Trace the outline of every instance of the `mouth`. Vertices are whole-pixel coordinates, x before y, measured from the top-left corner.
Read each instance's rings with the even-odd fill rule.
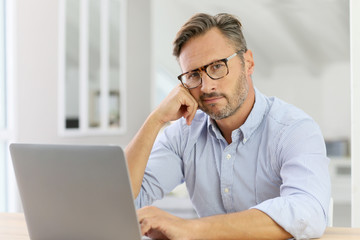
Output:
[[[209,105],[218,103],[223,97],[224,96],[216,96],[218,97],[203,98],[202,101],[204,104],[209,104]]]

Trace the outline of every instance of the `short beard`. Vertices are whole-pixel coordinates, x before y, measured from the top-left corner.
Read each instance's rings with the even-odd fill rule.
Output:
[[[217,120],[221,120],[231,116],[235,114],[241,107],[245,101],[248,95],[249,88],[247,82],[244,71],[238,78],[237,83],[233,92],[232,93],[232,99],[228,96],[222,93],[218,93],[214,92],[209,94],[204,93],[204,94],[200,96],[199,107],[202,111],[209,115],[211,119]],[[216,112],[211,110],[212,107],[216,107],[216,104],[212,104],[208,106],[204,106],[202,103],[205,98],[210,98],[213,97],[224,97],[228,102],[224,108]]]

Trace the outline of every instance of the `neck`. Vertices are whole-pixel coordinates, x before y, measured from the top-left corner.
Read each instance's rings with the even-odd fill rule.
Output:
[[[233,130],[237,129],[244,124],[252,109],[255,101],[255,92],[253,87],[250,87],[249,90],[248,95],[242,106],[231,116],[220,120],[217,120],[216,122],[222,134],[228,143],[229,145],[232,141],[231,135],[233,131]]]

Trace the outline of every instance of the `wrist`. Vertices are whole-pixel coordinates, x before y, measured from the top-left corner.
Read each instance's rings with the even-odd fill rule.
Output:
[[[156,111],[158,110],[156,110],[152,112],[149,116],[147,120],[148,121],[150,122],[152,126],[154,126],[155,129],[160,129],[168,122],[165,122],[161,116],[161,114]]]
[[[160,128],[164,126],[164,125],[168,123],[168,121],[163,119],[166,119],[164,118],[164,114],[160,108],[159,107],[155,109],[149,116],[150,121],[151,121],[155,124],[160,126]]]
[[[204,223],[201,219],[190,219],[192,220],[187,220],[187,227],[185,228],[188,233],[189,239],[204,239],[205,236],[203,231],[205,230]]]

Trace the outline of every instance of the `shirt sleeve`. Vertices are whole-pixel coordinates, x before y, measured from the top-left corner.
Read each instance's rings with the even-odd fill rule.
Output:
[[[164,132],[160,134],[155,142],[147,165],[139,194],[135,201],[135,206],[138,208],[152,204],[154,200],[162,199],[164,195],[170,192],[178,185],[184,181],[184,165],[182,160],[183,142],[184,130],[180,121],[178,121],[165,128]]]
[[[307,239],[320,237],[324,233],[327,223],[328,213],[331,191],[330,179],[328,169],[329,160],[326,156],[324,140],[320,130],[316,123],[309,118],[298,123],[286,127],[279,135],[278,141],[274,141],[273,147],[274,151],[274,167],[279,167],[282,184],[280,188],[280,197],[267,200],[253,207],[254,208],[262,211],[268,215],[276,222],[297,239]]]

